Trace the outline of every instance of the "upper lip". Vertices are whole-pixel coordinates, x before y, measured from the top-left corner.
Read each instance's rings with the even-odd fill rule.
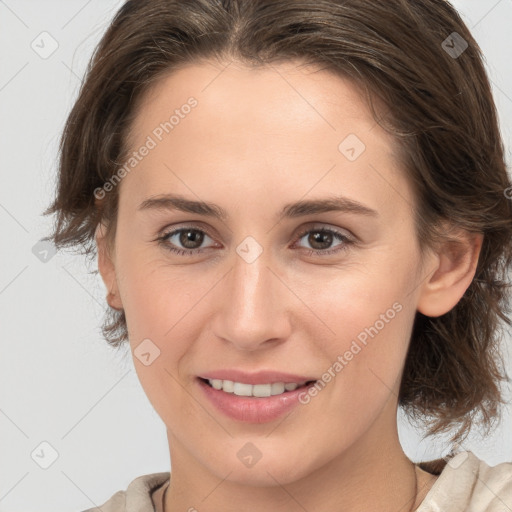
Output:
[[[256,384],[263,384],[283,382],[286,383],[299,383],[318,380],[312,376],[294,374],[270,370],[264,370],[250,373],[237,369],[223,369],[221,370],[209,371],[202,374],[198,377],[205,379],[231,380],[230,381],[255,385]]]

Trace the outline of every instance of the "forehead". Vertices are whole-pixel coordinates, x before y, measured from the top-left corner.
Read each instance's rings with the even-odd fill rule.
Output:
[[[149,195],[164,192],[165,184],[176,185],[177,175],[186,176],[187,184],[200,196],[212,191],[211,186],[238,188],[242,191],[256,188],[271,191],[276,187],[287,188],[295,193],[295,199],[314,187],[321,191],[330,191],[334,187],[360,197],[365,196],[377,207],[384,193],[389,197],[397,194],[395,181],[399,180],[397,159],[398,147],[392,136],[381,128],[373,118],[361,91],[351,80],[314,66],[290,62],[255,68],[232,63],[222,65],[208,61],[188,65],[161,78],[145,93],[138,105],[129,140],[130,150],[136,151],[151,139],[152,148],[137,165],[138,170],[128,177],[141,194]],[[371,191],[371,183],[378,189]]]
[[[351,80],[316,65],[293,61],[267,65],[253,68],[233,62],[221,65],[213,61],[201,61],[200,63],[188,64],[161,77],[144,94],[138,104],[136,120],[132,127],[134,132],[146,132],[157,123],[169,118],[172,112],[186,104],[191,97],[196,99],[200,107],[194,110],[194,117],[198,124],[213,115],[219,125],[236,127],[240,126],[248,130],[251,126],[276,130],[285,126],[293,133],[324,130],[336,133],[340,137],[346,129],[359,130],[362,137],[364,131],[373,129],[376,125],[363,98],[364,92]],[[394,139],[383,132],[375,135],[386,138],[386,143],[394,145]],[[384,105],[377,101],[377,108],[384,109]]]

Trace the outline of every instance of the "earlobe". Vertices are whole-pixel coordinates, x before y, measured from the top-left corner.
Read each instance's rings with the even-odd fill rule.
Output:
[[[119,311],[123,309],[118,289],[116,276],[115,263],[112,259],[105,234],[106,225],[99,223],[96,229],[95,237],[98,259],[98,269],[106,288],[108,291],[106,299],[110,307]]]
[[[470,233],[466,231],[461,234],[442,244],[436,255],[437,267],[423,285],[418,300],[417,310],[424,315],[431,317],[438,317],[448,312],[455,307],[464,294],[474,278],[483,241],[483,233]]]

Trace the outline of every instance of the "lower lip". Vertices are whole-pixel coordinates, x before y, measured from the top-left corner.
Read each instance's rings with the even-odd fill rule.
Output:
[[[303,386],[295,390],[285,392],[279,395],[267,397],[247,397],[241,396],[215,389],[202,380],[198,379],[199,385],[208,400],[219,410],[230,418],[241,422],[254,423],[264,423],[273,421],[290,411],[295,407],[300,404],[299,397],[302,393],[306,392],[309,386]]]

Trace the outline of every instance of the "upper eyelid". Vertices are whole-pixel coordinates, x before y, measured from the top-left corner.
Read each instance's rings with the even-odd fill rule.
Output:
[[[327,224],[315,223],[316,224],[305,226],[304,228],[297,230],[297,236],[301,237],[308,232],[313,231],[322,231],[333,232],[347,237],[355,240],[356,236],[352,234],[352,232],[345,228],[333,227]]]
[[[177,234],[182,231],[189,230],[194,230],[198,231],[203,232],[208,236],[214,240],[214,237],[207,228],[191,225],[185,225],[181,226],[165,229],[161,230],[161,235],[158,237],[164,237]]]

